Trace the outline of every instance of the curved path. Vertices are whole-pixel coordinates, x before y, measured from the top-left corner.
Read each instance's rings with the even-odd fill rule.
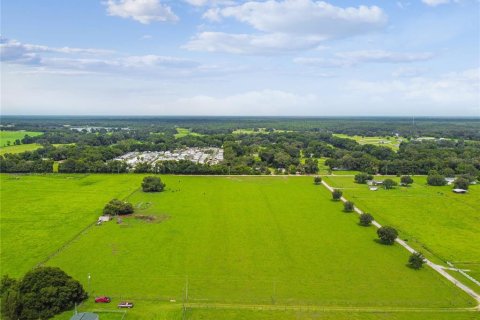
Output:
[[[445,269],[445,267],[436,264],[425,258],[425,263],[430,267],[456,286],[465,292],[469,295],[476,300],[477,304],[478,304],[476,309],[480,311],[480,294],[476,293],[476,292],[466,285],[460,282],[443,269]],[[411,253],[415,253],[416,251],[404,241],[398,238],[395,241]],[[334,188],[330,186],[322,179],[322,185],[326,187],[329,191],[333,192]],[[377,229],[382,227],[377,221],[372,221],[372,223]],[[358,208],[354,206],[354,209],[359,215],[364,213]],[[341,202],[347,202],[347,198],[341,197]]]

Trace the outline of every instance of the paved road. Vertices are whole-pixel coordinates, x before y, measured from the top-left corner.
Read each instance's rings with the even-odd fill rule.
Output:
[[[457,280],[447,272],[444,269],[444,267],[436,264],[427,259],[425,259],[426,264],[456,286],[465,292],[477,301],[477,308],[480,312],[480,294],[476,293],[473,289],[462,283]],[[404,241],[398,238],[395,241],[411,253],[417,252]],[[324,181],[322,179],[322,185],[326,187],[331,192],[335,189],[330,186]],[[375,227],[380,228],[382,227],[378,222],[374,221],[372,223]],[[354,209],[359,215],[363,213],[359,208],[355,207]],[[342,196],[341,201],[346,203],[347,199]]]

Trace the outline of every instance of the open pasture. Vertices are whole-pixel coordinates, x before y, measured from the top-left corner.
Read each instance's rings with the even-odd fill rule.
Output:
[[[201,136],[201,134],[194,132],[192,132],[192,130],[188,128],[176,128],[177,133],[174,136],[176,139],[191,135],[192,136]]]
[[[1,274],[8,274],[15,277],[23,274],[38,263],[44,260],[68,241],[97,219],[101,213],[105,203],[115,197],[122,198],[128,195],[138,187],[142,177],[137,175],[22,175],[0,174],[0,192],[1,212],[0,221],[1,243]]]
[[[1,132],[0,130],[0,147],[2,147],[7,146],[7,142],[10,142],[10,145],[13,145],[16,139],[22,140],[26,136],[24,135],[28,135],[32,137],[37,136],[42,134],[42,132],[21,131],[6,131],[2,130]]]
[[[13,154],[20,153],[28,151],[33,151],[38,149],[42,147],[40,144],[19,144],[21,145],[17,145],[5,146],[0,148],[0,155],[3,155],[9,153]]]
[[[196,311],[195,304],[228,305],[232,310],[237,306],[279,305],[296,306],[318,305],[330,307],[385,308],[441,308],[474,306],[474,301],[427,267],[416,272],[405,266],[409,253],[399,246],[385,246],[377,243],[375,229],[357,226],[357,215],[343,213],[341,204],[330,200],[330,194],[323,186],[314,186],[310,177],[209,177],[162,176],[168,187],[164,193],[148,194],[138,191],[127,198],[137,209],[136,215],[154,218],[150,220],[124,216],[120,224],[113,221],[91,228],[58,255],[49,260],[48,265],[58,266],[82,282],[92,295],[109,295],[117,302],[124,299],[138,302],[138,306],[128,312],[133,319],[149,319],[143,314],[160,315],[163,309],[149,303],[181,303],[186,297],[192,305],[192,319],[209,319],[209,311]],[[84,308],[94,307],[90,300]],[[89,273],[92,280],[86,281]]]
[[[334,134],[334,136],[341,138],[346,138],[355,140],[357,142],[362,145],[369,144],[380,146],[388,147],[395,151],[399,150],[399,145],[401,142],[401,138],[394,137],[392,136],[386,137],[372,136],[374,137],[362,136],[351,136],[344,134]]]
[[[92,297],[105,294],[114,298],[111,305],[94,304],[91,297],[80,309],[112,311],[120,300],[133,300],[136,308],[128,311],[125,319],[183,319],[181,302],[188,300],[186,319],[216,319],[220,313],[227,319],[341,319],[348,314],[357,319],[383,319],[386,313],[392,319],[414,319],[417,314],[432,314],[445,308],[468,308],[474,305],[473,300],[428,268],[416,271],[405,266],[409,254],[397,245],[390,247],[376,243],[375,228],[358,227],[356,215],[343,213],[341,204],[330,200],[330,194],[324,187],[312,185],[311,177],[215,177],[161,176],[168,186],[164,193],[147,194],[139,191],[142,175],[6,175],[1,176],[2,212],[2,273],[19,276],[60,248],[60,252],[47,261],[47,265],[58,266],[82,282]],[[113,197],[128,199],[136,207],[136,215],[122,218],[121,224],[114,221],[87,228],[96,219],[105,203]],[[437,319],[471,319],[472,312],[442,312]],[[106,319],[117,319],[117,313],[105,313]],[[405,308],[421,309],[412,314],[401,310]],[[323,306],[328,310],[310,309],[305,306]],[[69,319],[70,311],[56,319]],[[364,312],[369,308],[384,311],[378,312]],[[285,312],[281,306],[294,309]],[[279,306],[265,309],[260,306]]]
[[[380,224],[393,226],[399,230],[401,239],[407,239],[409,244],[429,257],[437,260],[453,262],[457,267],[471,270],[471,275],[478,278],[480,270],[480,216],[478,208],[480,208],[480,185],[472,185],[467,194],[456,194],[451,191],[452,186],[435,187],[426,185],[426,176],[414,176],[414,184],[409,187],[397,187],[391,190],[385,190],[381,188],[377,191],[370,191],[367,185],[354,183],[353,177],[329,176],[324,179],[330,186],[342,189],[345,197],[354,203],[365,212],[371,213]],[[390,177],[398,181],[398,177]]]

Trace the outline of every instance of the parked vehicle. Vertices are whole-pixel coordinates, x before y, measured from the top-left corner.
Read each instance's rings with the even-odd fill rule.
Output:
[[[133,308],[134,304],[131,302],[122,302],[118,304],[118,308]]]
[[[95,303],[110,303],[111,301],[110,297],[104,296],[100,296],[95,298]]]

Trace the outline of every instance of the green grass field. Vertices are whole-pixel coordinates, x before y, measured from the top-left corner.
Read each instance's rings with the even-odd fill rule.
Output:
[[[0,155],[3,155],[8,153],[17,154],[15,153],[20,153],[28,151],[33,151],[42,147],[40,144],[23,144],[19,145],[5,146],[0,148]]]
[[[352,177],[330,177],[325,177],[326,182],[335,187],[342,188],[346,198],[352,201],[365,212],[371,213],[380,224],[391,225],[399,229],[401,238],[407,239],[410,245],[423,252],[429,257],[452,262],[458,267],[472,270],[471,275],[480,280],[480,234],[480,218],[479,214],[480,202],[480,185],[472,185],[468,194],[456,194],[451,191],[452,186],[437,187],[427,186],[425,177],[414,177],[415,182],[410,188],[398,187],[392,190],[386,190],[380,189],[374,192],[369,190],[368,186],[354,183]],[[391,177],[398,181],[397,177]]]
[[[157,219],[151,223],[133,217],[123,218],[121,224],[112,221],[100,226],[92,226],[46,263],[58,266],[82,282],[92,296],[106,294],[114,299],[111,305],[95,305],[91,298],[80,310],[113,310],[121,299],[132,299],[137,305],[127,313],[126,319],[183,319],[181,304],[188,286],[189,319],[247,319],[342,319],[349,314],[354,319],[384,319],[385,313],[389,315],[388,319],[407,319],[403,308],[429,308],[420,312],[423,316],[433,314],[443,308],[473,307],[474,301],[428,268],[417,271],[405,267],[409,254],[399,246],[386,246],[376,243],[375,228],[358,227],[356,215],[342,213],[342,204],[330,201],[330,194],[324,187],[312,185],[311,177],[207,177],[163,176],[168,188],[161,194],[146,194],[138,190],[142,175],[69,175],[21,176],[1,175],[2,213],[2,272],[18,276],[45,258],[95,220],[104,203],[114,197],[127,197],[137,207],[137,215],[153,216]],[[437,319],[469,319],[471,312],[443,313]],[[302,306],[324,306],[326,311],[320,309],[302,310]],[[102,315],[102,319],[116,319],[117,314]],[[70,311],[56,319],[69,319]],[[282,306],[287,306],[293,310],[282,310]],[[86,280],[90,272],[91,282]]]
[[[181,138],[189,135],[194,136],[201,136],[201,134],[197,133],[191,131],[191,129],[185,128],[176,128],[177,133],[173,136],[176,138]]]
[[[2,131],[4,130],[0,131],[0,147],[8,146],[7,145],[8,140],[12,146],[17,139],[22,140],[26,134],[32,137],[37,136],[42,134],[42,132],[21,131]]]
[[[1,273],[13,276],[19,276],[46,258],[100,216],[104,203],[114,197],[123,198],[136,189],[141,180],[139,175],[126,176],[88,175],[12,175],[0,174],[0,192],[1,214],[0,219],[1,247]]]
[[[367,144],[371,144],[379,146],[383,146],[388,147],[395,151],[399,150],[399,145],[401,142],[401,138],[393,137],[394,136],[388,137],[380,137],[376,136],[372,137],[352,136],[351,136],[344,134],[335,134],[333,135],[341,138],[345,138],[352,139],[358,142],[358,143],[362,145]]]
[[[10,146],[0,147],[0,155],[3,155],[9,153],[13,154],[20,153],[28,151],[33,151],[38,149],[42,147],[42,145],[38,144],[22,144],[20,145],[14,145]],[[75,144],[53,144],[53,146],[57,147],[62,146],[73,145]]]

